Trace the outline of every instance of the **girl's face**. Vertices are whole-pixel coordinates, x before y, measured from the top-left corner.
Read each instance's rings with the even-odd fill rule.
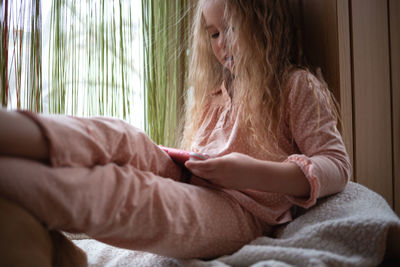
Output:
[[[232,72],[234,64],[233,57],[232,53],[228,51],[226,44],[226,40],[227,26],[224,20],[224,12],[225,4],[224,0],[210,0],[205,3],[203,10],[203,15],[205,22],[207,31],[209,36],[212,49],[215,56],[218,61]]]

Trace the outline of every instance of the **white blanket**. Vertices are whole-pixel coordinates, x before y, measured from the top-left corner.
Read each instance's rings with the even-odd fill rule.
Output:
[[[388,238],[390,242],[390,248],[400,255],[400,220],[381,196],[361,185],[350,182],[344,191],[338,194],[319,200],[316,206],[306,211],[301,210],[299,216],[293,221],[286,225],[279,227],[274,238],[266,237],[260,237],[233,254],[224,256],[211,261],[191,260],[181,260],[159,256],[153,254],[116,248],[91,239],[75,240],[73,242],[87,253],[89,266],[243,266],[377,266],[383,259]]]

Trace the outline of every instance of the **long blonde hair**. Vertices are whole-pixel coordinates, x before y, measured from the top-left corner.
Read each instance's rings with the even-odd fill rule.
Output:
[[[205,3],[210,0],[199,0],[194,16],[192,31],[192,51],[189,74],[189,82],[193,90],[191,105],[186,106],[186,117],[182,143],[182,147],[188,149],[199,127],[202,115],[211,92],[220,86],[223,81],[230,81],[230,85],[233,95],[233,106],[241,107],[241,121],[250,129],[253,145],[262,146],[268,139],[270,144],[277,144],[276,140],[280,123],[283,118],[283,110],[285,98],[285,81],[292,67],[301,65],[303,58],[299,31],[295,27],[287,0],[225,0],[225,10],[224,15],[226,23],[230,26],[227,32],[227,44],[235,48],[234,58],[235,66],[234,77],[218,62],[213,53],[205,27],[202,11]]]

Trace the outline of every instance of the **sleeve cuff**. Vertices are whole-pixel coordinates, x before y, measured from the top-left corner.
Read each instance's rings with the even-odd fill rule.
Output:
[[[313,171],[314,166],[311,160],[307,156],[295,154],[288,157],[284,162],[292,162],[299,166],[302,171],[307,179],[309,183],[310,187],[310,196],[307,198],[295,197],[287,195],[286,194],[286,198],[292,203],[297,206],[304,208],[309,208],[315,204],[320,192],[320,184]]]

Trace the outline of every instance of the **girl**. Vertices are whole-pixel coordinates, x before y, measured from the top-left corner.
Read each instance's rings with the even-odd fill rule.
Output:
[[[318,198],[341,191],[346,184],[350,174],[350,163],[337,127],[335,113],[325,86],[307,70],[298,68],[300,54],[286,0],[199,0],[194,18],[190,79],[193,87],[192,100],[188,105],[182,145],[185,149],[207,154],[210,158],[203,161],[187,161],[185,166],[193,174],[186,178],[185,172],[142,132],[118,120],[103,118],[85,118],[37,115],[27,112],[0,112],[1,125],[8,125],[0,135],[1,158],[0,195],[26,208],[49,228],[75,232],[83,232],[99,240],[116,246],[184,258],[210,258],[233,252],[260,235],[271,233],[271,227],[292,220],[292,208],[296,206],[308,208],[315,204]]]

